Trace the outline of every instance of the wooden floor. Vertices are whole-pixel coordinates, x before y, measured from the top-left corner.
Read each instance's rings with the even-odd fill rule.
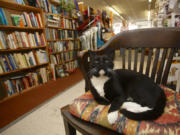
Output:
[[[78,70],[70,75],[70,77],[60,78],[56,80],[58,81],[50,81],[47,83],[43,85],[41,85],[37,87],[26,90],[20,94],[8,99],[1,102],[0,103],[0,129],[7,125],[11,122],[15,120],[19,117],[28,112],[39,105],[51,98],[57,94],[72,86],[78,82],[83,78],[80,70],[78,68]]]

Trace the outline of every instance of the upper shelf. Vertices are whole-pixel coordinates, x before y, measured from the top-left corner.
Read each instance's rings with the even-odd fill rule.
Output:
[[[1,4],[0,7],[10,9],[16,10],[24,12],[24,11],[31,12],[31,11],[36,12],[40,12],[43,10],[40,8],[38,8],[30,6],[18,4],[14,2],[10,2],[6,0],[0,0]]]
[[[22,27],[16,26],[4,25],[0,25],[0,30],[10,30],[10,31],[14,30],[12,31],[17,30],[27,30],[36,31],[40,31],[44,29],[45,28],[40,27],[42,28],[32,27]]]

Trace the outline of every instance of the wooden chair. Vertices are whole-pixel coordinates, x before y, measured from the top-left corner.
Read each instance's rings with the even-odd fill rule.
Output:
[[[152,78],[157,84],[161,84],[166,85],[168,75],[174,54],[180,47],[180,28],[150,28],[148,29],[141,29],[123,32],[115,36],[106,43],[101,49],[96,51],[97,54],[103,54],[112,49],[116,50],[122,48],[126,48],[127,55],[123,54],[122,59],[122,68],[126,68],[137,71],[145,74]],[[75,135],[77,130],[85,135],[112,135],[119,134],[115,132],[108,129],[82,120],[71,115],[68,111],[68,105],[61,109],[61,111],[64,121],[65,130],[67,135]],[[89,70],[89,54],[86,50],[79,55],[79,62],[85,81],[85,91],[88,91],[90,89],[89,80],[87,73]],[[139,71],[138,68],[138,56],[140,52],[140,59]],[[145,69],[145,55],[147,55],[147,65]],[[134,56],[134,63],[131,62]],[[128,64],[127,68],[126,66],[126,59]],[[154,59],[151,57],[154,56]],[[152,67],[151,69],[151,65],[153,65]],[[134,53],[131,52],[134,51]]]

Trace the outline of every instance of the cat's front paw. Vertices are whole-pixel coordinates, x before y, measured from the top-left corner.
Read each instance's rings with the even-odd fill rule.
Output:
[[[118,111],[113,111],[115,112],[108,113],[108,114],[107,118],[109,123],[112,124],[116,123],[115,122],[118,118]]]

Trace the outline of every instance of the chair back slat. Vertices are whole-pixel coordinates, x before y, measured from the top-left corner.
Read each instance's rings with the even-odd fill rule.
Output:
[[[142,48],[141,57],[140,63],[140,67],[139,72],[142,73],[143,73],[144,60],[144,58],[145,48]]]
[[[153,51],[153,49],[151,48],[147,51],[149,51],[148,56],[146,69],[146,73],[144,73],[148,76],[149,76],[150,66],[151,66],[151,62]]]
[[[137,71],[137,65],[138,53],[138,48],[135,48],[134,63],[134,71]]]
[[[167,49],[168,50],[166,47],[163,51],[162,56],[160,63],[159,69],[157,74],[156,83],[160,84],[159,83],[161,82],[161,78],[163,71],[165,61],[167,53]]]
[[[131,70],[131,49],[132,48],[128,49],[128,69]]]
[[[170,67],[173,59],[174,51],[175,53],[175,48],[171,48],[173,49],[170,49],[170,53],[168,58],[164,72],[162,80],[162,84],[166,85],[167,81],[167,78],[169,73]]]
[[[156,49],[155,58],[153,64],[153,66],[151,74],[151,77],[154,81],[155,78],[157,67],[159,56],[160,52],[160,48],[158,48]]]
[[[123,49],[122,60],[122,66],[123,64],[122,68],[125,69],[125,63],[126,65],[125,61],[125,56],[126,58],[125,53],[126,55],[125,51],[126,53],[126,49]]]

